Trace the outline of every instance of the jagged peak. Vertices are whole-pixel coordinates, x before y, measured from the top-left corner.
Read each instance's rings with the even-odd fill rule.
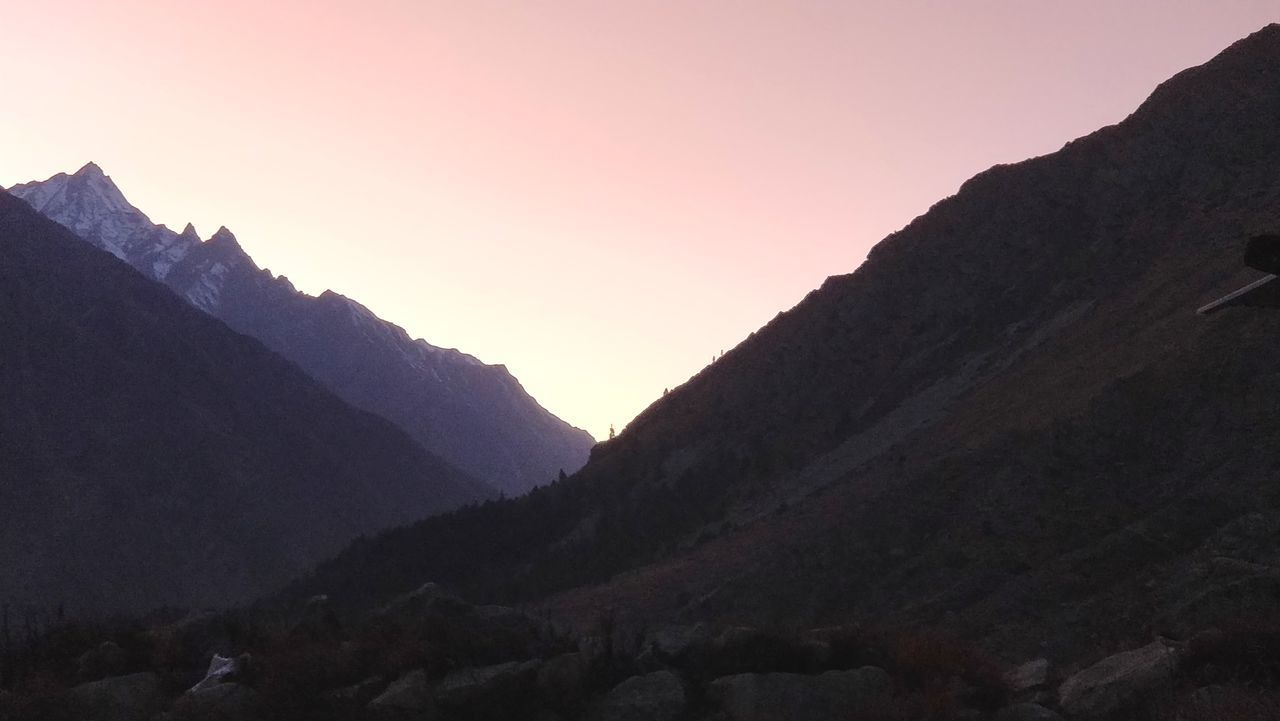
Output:
[[[72,175],[73,177],[86,178],[108,178],[100,166],[93,161],[89,161]]]
[[[68,202],[76,204],[78,218],[84,217],[85,213],[100,218],[106,215],[132,215],[149,224],[149,219],[129,202],[111,178],[95,162],[88,162],[72,175],[60,172],[42,181],[33,181],[13,186],[9,191],[25,200],[42,213],[49,215],[52,206],[54,214]],[[62,218],[54,218],[62,222]]]
[[[234,250],[236,255],[246,255],[243,250],[236,237],[226,226],[220,226],[216,232],[211,236],[207,242],[211,247],[228,248]]]
[[[192,239],[199,240],[199,235],[192,223],[188,222],[180,234],[182,237]]]
[[[82,189],[82,192],[91,192],[113,209],[140,212],[128,202],[123,193],[111,178],[95,163],[90,161],[69,177],[68,182],[69,187]]]

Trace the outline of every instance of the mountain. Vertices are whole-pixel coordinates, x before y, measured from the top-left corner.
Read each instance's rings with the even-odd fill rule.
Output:
[[[457,350],[439,348],[409,337],[402,328],[379,318],[357,302],[328,290],[316,298],[297,291],[287,278],[259,268],[224,226],[203,242],[190,224],[179,234],[153,222],[127,200],[113,181],[91,162],[72,175],[58,174],[47,180],[14,186],[9,191],[94,245],[113,254],[241,333],[254,337],[293,362],[352,405],[390,419],[431,452],[514,496],[582,466],[594,441],[586,432],[571,426],[541,407],[503,366],[485,364]]]
[[[1280,226],[1280,26],[1272,25],[1160,85],[1133,115],[1042,157],[989,169],[876,246],[856,272],[830,279],[690,381],[656,401],[614,440],[600,444],[577,475],[530,497],[437,517],[354,546],[292,586],[285,599],[322,591],[353,608],[428,580],[451,583],[474,598],[532,601],[571,620],[584,621],[608,608],[634,620],[710,619],[781,624],[846,621],[940,626],[1011,654],[1081,653],[1133,635],[1170,634],[1273,602],[1280,544],[1280,497],[1275,482],[1280,406],[1280,313],[1244,308],[1198,317],[1194,309],[1257,276],[1240,263],[1246,238]],[[466,557],[452,549],[495,528],[503,532]]]
[[[0,192],[0,599],[7,604],[63,604],[74,612],[137,610],[167,605],[230,604],[263,594],[358,537],[495,495],[494,490],[428,453],[391,422],[348,405],[259,342],[235,332],[6,193]]]

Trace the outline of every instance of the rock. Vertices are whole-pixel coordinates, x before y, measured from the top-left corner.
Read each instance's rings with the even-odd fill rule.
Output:
[[[493,666],[464,669],[451,673],[441,680],[434,690],[435,699],[442,707],[459,708],[475,704],[481,700],[490,705],[504,705],[512,699],[527,698],[535,684],[541,662],[535,661],[510,662]]]
[[[647,645],[662,661],[671,662],[685,659],[693,652],[710,643],[714,637],[711,627],[705,623],[700,623],[690,626],[671,626],[662,628],[652,632],[647,640]]]
[[[242,684],[233,682],[224,682],[197,690],[188,691],[175,702],[171,717],[176,721],[184,721],[188,719],[195,721],[252,721],[256,717],[257,694],[254,690]]]
[[[428,685],[425,671],[420,669],[408,672],[392,683],[379,695],[368,704],[371,709],[386,710],[423,711],[432,707],[430,691]]]
[[[616,686],[606,694],[593,715],[594,721],[674,721],[683,715],[687,706],[687,699],[683,682],[677,675],[669,671],[658,671],[647,675],[631,677]]]
[[[1179,653],[1159,640],[1141,648],[1111,656],[1073,675],[1059,687],[1059,704],[1068,717],[1099,718],[1121,709],[1153,690],[1171,684],[1179,662]]]
[[[1035,703],[1019,703],[1007,707],[1001,710],[996,714],[995,721],[1063,721],[1062,716],[1053,711]]]
[[[85,652],[77,659],[77,679],[82,682],[94,681],[110,676],[118,676],[125,673],[128,661],[127,656],[123,649],[112,641],[105,641],[95,648]]]
[[[68,694],[71,705],[78,717],[98,721],[145,721],[162,709],[165,700],[161,691],[159,676],[151,671],[123,676],[111,677],[78,685],[69,690]]]
[[[374,676],[355,684],[330,691],[326,694],[326,698],[338,704],[360,706],[366,705],[386,689],[387,685],[383,678]]]
[[[701,665],[708,657],[715,635],[711,627],[703,622],[695,625],[681,625],[662,627],[650,632],[644,639],[636,659],[639,668],[648,671],[660,670],[669,666],[680,666]]]
[[[1016,695],[1041,688],[1047,684],[1050,665],[1048,660],[1041,658],[1023,664],[1005,674],[1004,680],[1011,695]]]
[[[830,671],[816,676],[784,673],[742,674],[715,679],[710,685],[709,693],[733,721],[768,721],[794,718],[809,721],[845,721],[861,708],[873,708],[888,702],[892,693],[892,678],[881,668],[869,666],[850,671]]]
[[[554,657],[543,662],[537,673],[537,683],[540,693],[558,708],[566,708],[576,703],[584,694],[587,683],[588,666],[581,652],[564,654]]]
[[[188,691],[193,692],[201,691],[240,678],[249,665],[249,655],[245,654],[235,658],[226,657],[216,654],[212,658],[207,672],[204,678]]]

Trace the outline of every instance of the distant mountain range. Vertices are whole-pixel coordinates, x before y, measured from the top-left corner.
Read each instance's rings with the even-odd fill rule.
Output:
[[[296,290],[287,278],[259,268],[224,226],[203,242],[190,224],[180,234],[155,223],[131,204],[98,166],[90,162],[73,175],[59,174],[47,180],[16,185],[10,192],[100,249],[106,250],[235,330],[258,339],[300,367],[352,405],[378,414],[397,424],[426,449],[508,494],[516,495],[582,467],[594,441],[586,432],[571,426],[541,407],[502,365],[487,365],[469,355],[410,338],[402,328],[379,318],[357,302],[328,290],[316,298]]]
[[[71,613],[144,610],[166,605],[196,606],[242,602],[267,592],[358,537],[497,495],[497,491],[429,453],[388,420],[352,407],[258,341],[235,332],[5,192],[0,192],[0,602],[16,605],[64,605]],[[155,266],[182,273],[176,240],[151,254]],[[211,302],[228,286],[203,285]],[[107,234],[102,242],[126,244],[132,236]]]
[[[1232,308],[1206,320],[1194,309],[1257,276],[1240,262],[1247,237],[1280,229],[1280,28],[1272,25],[1165,83],[1130,117],[1042,157],[985,171],[878,246],[855,273],[834,277],[688,382],[657,400],[615,439],[599,444],[576,476],[530,496],[434,518],[357,545],[294,585],[285,599],[323,592],[348,607],[366,607],[430,579],[452,584],[475,599],[535,601],[569,619],[586,621],[608,609],[633,620],[719,620],[790,624],[846,620],[940,626],[1011,654],[1084,652],[1162,633],[1174,635],[1253,608],[1273,608],[1280,549],[1280,492],[1275,482],[1280,444],[1280,312]],[[464,547],[473,538],[492,539],[481,549]]]

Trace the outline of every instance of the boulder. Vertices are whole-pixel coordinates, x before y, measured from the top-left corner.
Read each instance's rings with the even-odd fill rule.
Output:
[[[152,672],[134,674],[107,678],[78,685],[68,691],[69,700],[78,717],[98,721],[146,721],[163,708],[165,700],[161,691],[159,676]]]
[[[1026,663],[1004,674],[1003,679],[1011,695],[1016,695],[1042,688],[1047,684],[1050,665],[1048,660],[1041,658]]]
[[[364,680],[356,684],[332,690],[326,694],[326,698],[338,704],[350,706],[362,706],[367,704],[382,693],[388,687],[383,678],[374,676]]]
[[[127,655],[123,649],[112,641],[105,641],[95,648],[85,652],[77,660],[77,679],[82,682],[94,681],[111,676],[118,676],[125,673],[128,662]]]
[[[428,685],[425,671],[420,669],[408,672],[392,683],[379,695],[368,704],[370,709],[383,710],[424,711],[432,706],[430,690]]]
[[[711,627],[704,622],[693,625],[663,627],[650,633],[646,646],[662,661],[669,662],[683,660],[712,641],[714,637]]]
[[[234,658],[214,654],[210,662],[209,667],[204,678],[190,689],[191,692],[206,690],[221,684],[240,679],[249,666],[250,659],[247,653]]]
[[[174,721],[251,721],[256,718],[257,694],[254,690],[243,684],[232,682],[225,682],[184,693],[175,703],[170,716]]]
[[[856,670],[844,671],[829,671],[819,675],[780,673],[742,674],[715,679],[710,685],[709,694],[733,721],[769,721],[794,718],[810,721],[844,721],[855,716],[858,709],[873,709],[885,705],[892,696],[892,680],[888,673],[878,667],[868,666]]]
[[[485,667],[463,669],[450,673],[438,683],[434,690],[435,699],[441,707],[460,708],[475,705],[481,701],[485,705],[506,705],[529,697],[537,679],[540,661],[511,662]]]
[[[676,674],[665,670],[627,679],[608,692],[596,709],[592,717],[596,721],[674,721],[684,715],[688,703],[683,682]]]
[[[578,652],[563,654],[544,661],[538,670],[537,677],[537,685],[542,696],[550,701],[556,708],[565,708],[573,705],[584,695],[587,682],[587,677],[589,669],[583,654]]]
[[[1018,703],[1002,709],[996,714],[995,721],[1063,721],[1062,716],[1051,710],[1035,703]]]
[[[1083,718],[1099,718],[1124,708],[1150,692],[1171,684],[1180,659],[1179,652],[1159,640],[1140,648],[1111,656],[1071,676],[1059,688],[1059,705],[1068,716]]]

